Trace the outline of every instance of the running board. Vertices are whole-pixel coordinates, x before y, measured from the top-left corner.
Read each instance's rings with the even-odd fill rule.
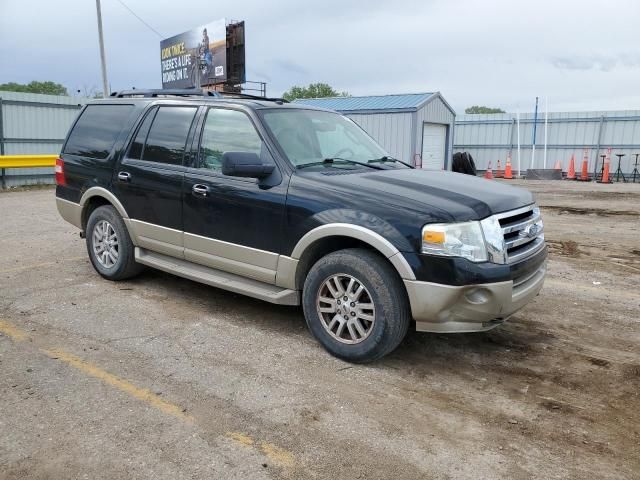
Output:
[[[282,305],[300,305],[299,291],[286,289],[262,282],[197,264],[140,248],[135,247],[135,258],[136,262],[191,280],[272,303]]]

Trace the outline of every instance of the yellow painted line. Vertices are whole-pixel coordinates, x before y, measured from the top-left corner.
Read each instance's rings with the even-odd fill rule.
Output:
[[[55,161],[58,157],[58,155],[4,155],[0,157],[0,168],[27,168],[50,167],[55,167]]]
[[[295,465],[295,461],[294,457],[292,453],[271,443],[266,442],[262,442],[260,446],[263,452],[270,460],[279,465],[283,467],[291,468]]]
[[[295,457],[291,452],[272,443],[263,441],[259,442],[250,436],[240,432],[226,432],[224,435],[240,446],[251,448],[256,448],[257,445],[265,456],[275,464],[282,467],[290,468],[295,466]]]
[[[193,417],[185,413],[181,407],[163,400],[157,395],[147,389],[137,387],[131,383],[112,374],[61,349],[54,349],[52,350],[43,350],[48,356],[54,359],[60,360],[88,375],[94,377],[115,388],[165,413],[187,421],[192,421]]]
[[[20,271],[51,266],[55,265],[59,265],[66,261],[71,261],[88,259],[87,255],[80,257],[73,257],[62,259],[57,262],[45,262],[37,264],[31,264],[3,270],[0,270],[0,274],[10,273]]]
[[[233,442],[238,444],[242,446],[249,447],[253,446],[254,442],[253,438],[247,435],[240,432],[226,432],[226,436],[232,440]]]
[[[97,366],[61,349],[56,348],[50,349],[44,348],[40,350],[52,359],[58,360],[90,376],[95,378],[164,413],[191,423],[195,419],[190,415],[186,414],[182,408],[163,399],[147,389],[138,387],[130,382],[106,371]],[[248,435],[241,432],[231,431],[225,433],[225,436],[238,445],[260,451],[274,464],[284,468],[293,468],[296,463],[293,453],[272,443],[264,441],[259,441]],[[0,320],[0,332],[18,342],[24,341],[29,338],[28,334],[8,322]]]
[[[16,327],[0,319],[0,333],[1,333],[11,338],[15,341],[19,342],[24,341],[28,339],[28,335]]]

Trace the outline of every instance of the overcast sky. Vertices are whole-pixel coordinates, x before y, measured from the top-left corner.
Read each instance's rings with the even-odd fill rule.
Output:
[[[122,0],[165,38],[223,17],[246,21],[247,80],[267,81],[269,95],[279,95],[291,86],[321,81],[355,95],[440,91],[459,114],[470,104],[497,106],[509,111],[532,111],[535,96],[548,97],[550,111],[583,110],[640,109],[640,0],[583,1],[575,0],[371,0],[365,1],[327,0],[308,2],[301,0],[249,0],[245,1],[183,0],[171,3],[160,0]],[[0,0],[0,83],[12,81],[51,80],[64,84],[70,91],[102,88],[94,0]],[[142,24],[116,0],[102,0],[108,75],[112,90],[161,86],[159,36]]]

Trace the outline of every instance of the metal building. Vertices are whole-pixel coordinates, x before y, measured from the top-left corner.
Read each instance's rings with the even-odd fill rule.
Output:
[[[338,97],[307,99],[298,99],[293,102],[335,110],[351,118],[388,151],[394,157],[427,169],[451,169],[455,113],[439,92],[430,93],[351,97]]]
[[[575,156],[576,170],[580,169],[585,152],[588,158],[588,168],[590,173],[599,172],[602,166],[602,155],[606,155],[610,147],[611,171],[617,170],[618,164],[617,154],[621,154],[620,168],[626,174],[633,172],[637,153],[640,157],[640,111],[594,111],[590,112],[559,112],[549,113],[547,125],[547,159],[544,165],[544,114],[537,116],[535,142],[536,146],[535,157],[532,154],[534,123],[534,113],[520,114],[521,169],[524,171],[529,168],[552,168],[559,161],[563,171],[567,171],[571,155]],[[456,120],[454,151],[467,151],[472,155],[479,170],[485,170],[490,160],[494,169],[499,158],[503,166],[508,154],[512,154],[512,165],[514,170],[518,169],[517,158],[518,126],[515,114],[491,114],[489,115],[461,115]]]
[[[82,105],[90,99],[80,97],[60,96],[0,91],[0,155],[23,154],[58,154],[68,130]],[[54,183],[53,168],[19,168],[15,169],[0,169],[0,188],[41,183]]]

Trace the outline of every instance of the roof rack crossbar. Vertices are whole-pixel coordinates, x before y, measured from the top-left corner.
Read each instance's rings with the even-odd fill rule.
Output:
[[[136,89],[119,91],[111,93],[112,97],[120,98],[131,97],[143,97],[147,98],[163,96],[175,96],[186,97],[190,96],[211,97],[222,97],[218,92],[212,92],[194,88],[192,89],[160,89],[138,90]]]
[[[110,96],[115,98],[136,97],[141,97],[150,98],[164,96],[169,96],[192,97],[190,96],[225,98],[223,97],[249,99],[263,101],[268,101],[285,103],[289,103],[286,99],[280,98],[272,98],[238,92],[224,92],[210,91],[194,88],[188,89],[150,89],[146,90],[140,89],[125,90],[112,92]]]
[[[218,92],[224,97],[232,97],[250,99],[262,101],[269,101],[276,102],[289,103],[287,99],[282,98],[268,97],[237,92]]]

